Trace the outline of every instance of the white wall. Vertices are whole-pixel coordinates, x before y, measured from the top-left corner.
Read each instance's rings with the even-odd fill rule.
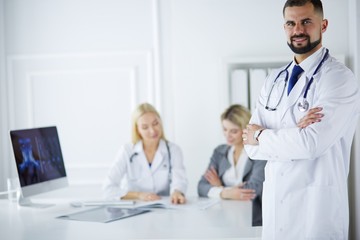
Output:
[[[5,41],[5,31],[4,14],[5,12],[4,1],[0,1],[0,150],[1,153],[0,158],[0,175],[2,176],[0,179],[0,192],[6,188],[6,182],[5,180],[8,175],[9,171],[8,157],[9,149],[9,145],[7,139],[8,139],[7,124],[7,108],[8,110],[7,101],[7,88],[6,84],[5,63],[5,49],[4,45]]]
[[[57,1],[31,0],[33,1],[5,1],[5,41],[8,103],[9,109],[7,113],[8,129],[14,129],[41,126],[57,125],[71,183],[101,182],[119,146],[130,140],[130,113],[139,102],[149,101],[159,107],[158,78],[153,77],[158,69],[155,50],[156,20],[154,9],[155,1],[143,0],[125,0],[119,1],[113,0],[99,1],[95,0]]]
[[[350,239],[360,239],[360,173],[360,165],[359,161],[360,151],[360,124],[359,124],[356,137],[353,143],[353,156],[351,164],[349,180],[350,204],[350,209],[353,211],[350,211]],[[349,65],[353,70],[358,79],[360,79],[360,29],[359,31],[360,23],[360,3],[356,0],[350,0],[349,3],[349,22],[353,23],[349,27]]]
[[[0,69],[1,105],[0,132],[1,136],[0,187],[4,188],[4,180],[12,170],[8,163],[11,156],[7,139],[8,129],[57,123],[62,131],[60,135],[72,183],[93,182],[99,181],[112,160],[118,145],[130,140],[128,125],[129,116],[133,106],[142,101],[150,101],[158,107],[165,123],[166,134],[170,140],[179,144],[183,150],[190,184],[188,194],[195,195],[197,183],[207,164],[215,146],[223,142],[219,116],[228,104],[228,92],[226,88],[226,64],[230,59],[241,58],[261,59],[266,58],[291,57],[282,28],[282,6],[284,1],[196,0],[0,0],[0,26]],[[359,57],[359,49],[354,56],[353,47],[359,43],[359,33],[355,36],[358,40],[349,43],[348,38],[354,29],[348,16],[352,14],[359,23],[359,6],[355,11],[351,6],[356,4],[355,0],[340,1],[324,0],[325,17],[329,19],[329,27],[324,36],[324,45],[329,48],[332,54]],[[35,93],[51,81],[47,95],[37,97],[19,94],[13,91],[21,85],[25,77]],[[77,131],[87,138],[89,129],[95,129],[94,141],[82,141],[72,135]],[[61,111],[43,111],[49,106],[37,104],[46,98],[51,98],[50,104],[56,104]],[[108,109],[96,108],[95,112],[88,108],[89,105],[104,104]],[[125,89],[117,96],[115,88]],[[358,143],[354,156],[359,156]],[[70,115],[66,106],[73,110]],[[73,102],[74,107],[66,102]]]

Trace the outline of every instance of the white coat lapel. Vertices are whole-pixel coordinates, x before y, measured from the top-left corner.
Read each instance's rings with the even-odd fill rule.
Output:
[[[140,141],[135,145],[134,150],[135,151],[140,155],[143,155],[143,158],[140,158],[144,161],[140,161],[142,162],[138,164],[141,164],[142,168],[148,173],[146,174],[150,173],[149,164],[148,160],[147,160],[145,152],[143,148],[143,144],[142,141]],[[156,156],[159,153],[156,153],[154,159],[153,163],[155,162]]]
[[[295,85],[289,95],[290,96],[285,95],[282,100],[281,104],[279,104],[279,109],[281,116],[281,121],[286,115],[286,114],[290,108],[291,107],[295,104],[297,103],[297,101],[301,95],[302,91],[302,86],[303,84],[301,80],[304,77],[301,77]]]
[[[150,169],[151,169],[151,172],[155,172],[157,169],[157,168],[161,167],[163,160],[163,154],[158,151],[159,152],[156,152],[155,156]]]
[[[155,172],[159,167],[163,167],[165,161],[167,157],[167,150],[165,142],[162,140],[160,140],[159,146],[157,151],[154,157],[154,159],[151,166],[151,172]]]
[[[284,112],[285,113],[288,109],[296,104],[302,93],[303,93],[304,87],[306,84],[306,75],[304,74],[302,74],[293,88],[290,93],[287,97],[286,106],[286,108]]]

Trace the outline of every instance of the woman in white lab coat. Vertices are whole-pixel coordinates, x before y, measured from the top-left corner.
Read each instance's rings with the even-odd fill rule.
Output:
[[[145,103],[138,106],[135,110],[132,117],[132,143],[122,146],[117,155],[114,163],[107,176],[103,187],[105,198],[109,200],[132,199],[147,201],[159,200],[162,196],[170,196],[172,203],[186,203],[185,193],[187,188],[187,181],[182,152],[180,148],[175,144],[170,142],[165,139],[163,128],[160,116],[154,107],[151,104]]]

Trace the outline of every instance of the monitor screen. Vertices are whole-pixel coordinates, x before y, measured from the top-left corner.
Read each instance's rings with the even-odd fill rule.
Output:
[[[59,139],[57,129],[54,125],[51,127],[47,127],[27,129],[17,130],[10,131],[10,135],[19,179],[23,198],[68,186],[65,167],[64,163]]]

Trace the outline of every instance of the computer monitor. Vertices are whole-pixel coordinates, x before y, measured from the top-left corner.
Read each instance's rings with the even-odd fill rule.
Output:
[[[47,207],[54,204],[40,204],[31,202],[30,197],[68,186],[68,182],[60,144],[57,129],[54,125],[49,127],[36,128],[15,130],[10,131],[11,141],[22,194],[21,194],[18,202],[20,206],[41,207]]]

